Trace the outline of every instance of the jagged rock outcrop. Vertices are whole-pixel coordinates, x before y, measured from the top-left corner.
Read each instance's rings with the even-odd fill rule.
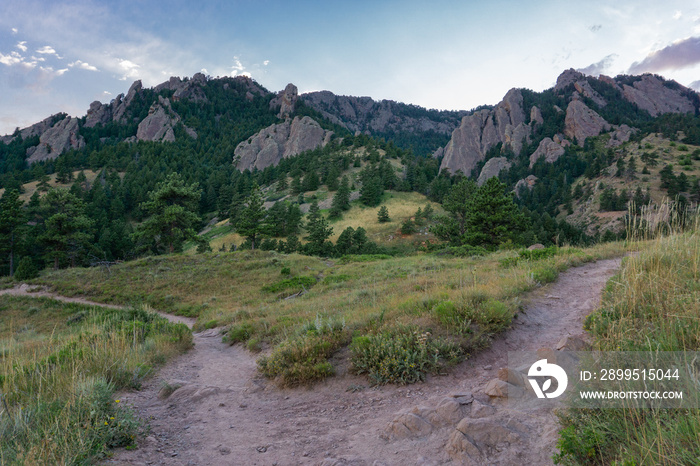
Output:
[[[531,169],[542,156],[548,164],[554,162],[565,153],[565,148],[559,143],[548,137],[542,140],[533,154],[530,155],[530,162],[529,166]]]
[[[596,91],[592,87],[590,83],[586,80],[581,80],[574,83],[574,87],[579,94],[592,100],[600,107],[604,107],[607,103],[603,97]]]
[[[467,112],[429,110],[413,105],[408,105],[388,100],[376,101],[368,97],[339,96],[327,91],[321,91],[304,94],[300,97],[306,104],[322,114],[325,118],[334,123],[344,127],[353,132],[367,133],[380,132],[424,132],[431,131],[441,134],[449,135],[459,124],[460,120]]]
[[[586,138],[599,135],[602,131],[607,131],[611,129],[611,125],[597,113],[591,109],[579,100],[572,100],[567,107],[564,132],[567,137],[575,141],[582,146]]]
[[[237,146],[234,152],[234,163],[238,169],[243,170],[256,168],[261,170],[269,166],[276,166],[281,160],[318,147],[323,146],[329,142],[332,132],[324,130],[319,124],[308,116],[296,117],[292,120],[287,120],[282,123],[272,125],[262,130]]]
[[[125,98],[122,93],[117,96],[112,104],[113,112],[113,120],[119,122],[124,122],[124,116],[128,107],[136,96],[142,89],[142,84],[141,80],[136,80],[130,87]]]
[[[479,161],[483,160],[487,151],[492,147],[499,143],[510,146],[516,155],[520,154],[523,139],[528,139],[530,134],[530,126],[525,123],[525,113],[523,109],[523,98],[520,89],[511,89],[497,106],[490,110],[481,110],[463,118],[460,126],[453,131],[451,140],[445,148],[441,170],[447,170],[453,173],[461,172],[468,176]]]
[[[139,123],[136,136],[137,140],[161,142],[174,142],[175,138],[174,129],[181,120],[179,116],[172,109],[169,99],[159,96],[158,103],[154,103],[149,110],[148,116]],[[197,135],[195,131],[190,128],[185,127],[186,132],[192,137],[196,139]]]
[[[84,126],[88,128],[91,128],[99,124],[104,125],[110,122],[113,118],[111,105],[102,103],[99,101],[95,101],[91,103],[86,116],[86,120]]]
[[[691,113],[695,111],[693,103],[687,96],[690,90],[672,80],[672,87],[667,87],[662,80],[653,75],[645,74],[631,85],[623,84],[622,89],[623,96],[629,101],[634,103],[640,108],[647,111],[653,116],[665,113]]]
[[[206,102],[208,101],[204,92],[203,87],[207,83],[207,79],[205,75],[201,73],[195,73],[193,77],[191,78],[180,79],[179,77],[172,77],[167,81],[156,86],[154,89],[157,93],[163,90],[171,90],[175,91],[172,97],[173,101],[177,101],[183,99],[195,102]]]
[[[477,183],[480,186],[484,184],[487,180],[493,177],[498,176],[500,172],[504,169],[510,168],[511,164],[505,157],[495,157],[488,160],[482,169],[478,178]]]
[[[606,143],[606,148],[616,147],[621,145],[625,142],[629,141],[630,137],[636,130],[632,128],[625,124],[622,124],[610,133],[610,140]]]
[[[536,106],[531,107],[530,116],[531,125],[536,126],[536,125],[540,125],[544,123],[544,119],[542,115],[541,110]]]
[[[289,83],[282,92],[281,92],[274,98],[270,102],[270,109],[279,108],[278,118],[288,118],[294,113],[298,96],[298,89],[293,83]]]
[[[35,162],[54,159],[67,150],[72,149],[79,149],[84,146],[85,142],[82,136],[79,135],[79,126],[77,118],[67,117],[56,123],[40,135],[40,145],[27,149],[27,163],[31,164]]]
[[[578,81],[585,80],[585,76],[584,74],[573,69],[567,69],[558,76],[554,89],[555,91],[559,91],[563,90],[568,86]]]

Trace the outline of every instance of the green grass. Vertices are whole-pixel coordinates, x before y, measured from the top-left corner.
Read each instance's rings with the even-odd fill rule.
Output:
[[[442,353],[439,361],[426,371],[393,379],[387,376],[378,381],[420,380],[436,368],[451,364],[456,350],[462,360],[488,345],[493,336],[507,329],[520,307],[519,295],[555,278],[561,270],[592,260],[622,254],[625,245],[612,243],[589,249],[561,248],[536,260],[517,260],[513,266],[503,267],[502,262],[522,255],[517,251],[503,251],[482,256],[456,257],[451,255],[419,254],[407,257],[375,256],[349,256],[336,262],[305,256],[256,251],[167,256],[143,259],[113,266],[111,276],[98,269],[77,269],[46,273],[37,281],[51,286],[60,294],[85,295],[100,302],[123,303],[141,300],[160,310],[197,316],[196,330],[218,325],[225,327],[225,339],[230,343],[244,343],[255,351],[264,349],[261,370],[283,385],[298,385],[307,374],[309,382],[332,373],[327,365],[335,352],[350,345],[354,336],[367,336],[381,340],[381,335],[430,334],[427,345],[441,345],[455,350]],[[319,319],[344,322],[344,330],[331,339],[303,331]],[[273,365],[266,360],[297,367],[294,373],[270,369]],[[307,373],[298,364],[306,366]]]
[[[696,223],[694,231],[660,237],[642,247],[638,256],[626,258],[620,272],[608,282],[600,309],[587,318],[586,327],[594,337],[596,349],[604,351],[700,351],[700,235]],[[557,460],[561,464],[675,465],[700,464],[700,410],[639,410],[622,408],[605,410],[583,409],[570,409],[560,413],[562,427]]]
[[[139,420],[112,397],[116,390],[139,387],[141,382],[171,357],[189,348],[192,342],[191,332],[182,324],[171,324],[161,317],[141,309],[115,310],[39,298],[0,296],[0,390],[3,400],[0,416],[0,464],[87,464],[103,456],[109,448],[131,445],[143,426]]]

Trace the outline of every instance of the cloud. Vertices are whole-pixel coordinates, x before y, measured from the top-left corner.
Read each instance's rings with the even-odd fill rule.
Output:
[[[27,50],[26,41],[22,41],[17,43],[16,48],[20,49],[22,52],[26,52]]]
[[[36,53],[43,54],[48,54],[57,55],[57,53],[52,47],[47,45],[37,50],[36,49]]]
[[[700,92],[700,79],[689,84],[689,87],[699,92]]]
[[[119,69],[122,75],[119,79],[122,80],[126,80],[130,78],[134,78],[138,77],[140,65],[137,64],[127,59],[118,58],[117,60]]]
[[[16,28],[11,28],[11,31],[13,35],[16,35],[18,33],[18,29]]]
[[[602,27],[602,25],[600,24],[597,24],[590,26],[589,29],[591,32],[598,32]]]
[[[596,76],[604,73],[610,66],[618,56],[617,54],[610,54],[598,62],[587,66],[587,67],[578,69],[576,70],[587,75]]]
[[[0,53],[0,64],[12,67],[13,66],[18,65],[26,69],[32,69],[36,67],[37,63],[36,61],[27,61],[26,58],[19,54],[18,52],[13,51],[8,55]]]
[[[243,73],[245,69],[245,68],[240,60],[237,56],[234,56],[233,60],[235,61],[231,67],[231,76],[235,76],[239,74],[245,74]]]
[[[263,60],[263,66],[267,66],[270,62],[269,60],[265,60],[264,62]]]
[[[643,60],[639,62],[634,62],[628,70],[628,74],[637,74],[645,72],[658,72],[664,70],[675,70],[690,67],[700,63],[700,37],[691,37],[686,39],[680,40],[662,49],[652,52]]]
[[[681,11],[679,10],[678,10],[674,13],[673,17],[675,20],[679,20],[683,16]]]
[[[86,70],[91,71],[99,71],[98,68],[86,62],[84,62],[80,60],[76,60],[75,62],[68,64],[68,67],[75,67]]]

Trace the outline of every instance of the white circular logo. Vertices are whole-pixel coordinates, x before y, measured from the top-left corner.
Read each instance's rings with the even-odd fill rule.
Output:
[[[559,365],[548,363],[546,359],[541,359],[534,363],[530,368],[528,372],[528,379],[534,391],[538,398],[556,398],[563,394],[568,384],[568,377],[565,371]],[[546,392],[552,387],[552,379],[557,380],[557,388],[551,393]],[[538,380],[531,377],[548,377],[540,386]]]

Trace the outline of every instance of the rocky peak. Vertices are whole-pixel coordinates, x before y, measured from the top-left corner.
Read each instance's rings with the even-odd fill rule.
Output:
[[[40,142],[38,146],[32,147],[27,150],[27,163],[31,164],[35,162],[54,159],[67,150],[72,149],[78,149],[84,146],[85,143],[83,137],[79,133],[78,118],[67,117],[57,122],[51,127],[45,130],[40,136]]]
[[[573,69],[568,69],[561,73],[557,79],[556,84],[554,87],[554,91],[559,91],[564,89],[569,85],[574,83],[578,81],[585,80],[585,76],[584,74]]]
[[[520,89],[511,89],[497,106],[491,110],[485,109],[464,117],[459,127],[453,131],[451,140],[445,148],[441,169],[446,169],[453,173],[460,171],[468,177],[479,161],[483,160],[487,151],[499,143],[509,146],[517,156],[522,149],[522,140],[528,140],[531,133],[531,128],[529,124],[525,124],[525,112],[523,108],[523,97]]]
[[[129,106],[138,93],[142,90],[142,84],[141,80],[137,80],[130,87],[126,97],[122,94],[118,95],[113,104],[113,120],[121,123],[125,122],[124,119],[126,111]]]
[[[290,82],[281,93],[270,102],[270,108],[275,108],[279,107],[278,117],[283,119],[291,116],[294,112],[298,96],[298,88]]]
[[[532,168],[541,157],[544,157],[547,163],[552,163],[565,153],[565,149],[558,137],[556,141],[548,137],[547,137],[542,140],[533,154],[531,154],[529,167]]]
[[[103,125],[109,123],[112,119],[112,107],[108,104],[104,104],[99,101],[95,101],[91,103],[86,116],[86,120],[84,126],[88,128],[95,127],[98,123]]]
[[[640,79],[633,82],[632,85],[622,84],[622,90],[624,98],[635,104],[640,108],[647,111],[653,116],[665,113],[694,113],[695,107],[688,95],[693,92],[672,80],[670,86],[665,85],[663,80],[656,76],[649,74],[644,74]]]
[[[281,123],[272,125],[262,130],[239,144],[234,151],[234,163],[238,169],[242,171],[247,169],[251,170],[255,168],[262,170],[269,166],[276,166],[281,160],[321,146],[325,146],[330,140],[332,132],[326,131],[314,120],[307,116],[301,117],[297,116],[292,121],[288,119]]]

